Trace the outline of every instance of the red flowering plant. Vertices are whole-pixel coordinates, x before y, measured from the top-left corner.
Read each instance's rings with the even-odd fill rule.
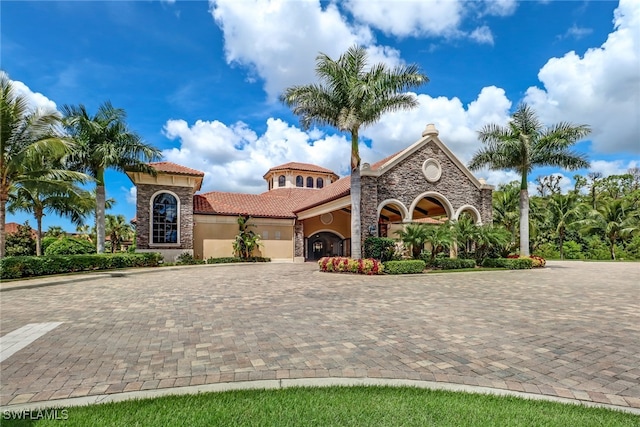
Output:
[[[345,257],[324,257],[317,261],[321,272],[346,272],[371,275],[383,273],[383,265],[379,260],[373,259],[359,259],[357,260]]]

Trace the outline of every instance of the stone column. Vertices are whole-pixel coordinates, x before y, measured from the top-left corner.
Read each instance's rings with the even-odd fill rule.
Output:
[[[304,253],[304,227],[303,222],[299,220],[295,220],[294,231],[294,262],[305,262]]]
[[[361,233],[361,245],[363,251],[362,255],[364,258],[364,242],[366,238],[371,236],[376,237],[378,236],[378,220],[377,209],[378,203],[377,178],[370,176],[361,176]]]

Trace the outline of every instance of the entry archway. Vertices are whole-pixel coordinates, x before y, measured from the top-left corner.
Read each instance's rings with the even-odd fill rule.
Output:
[[[313,234],[307,238],[307,258],[310,260],[318,260],[323,257],[332,256],[343,256],[345,248],[345,239],[335,233],[327,231],[321,231]]]
[[[413,221],[426,218],[443,219],[443,218],[452,219],[454,214],[453,207],[446,197],[437,192],[430,191],[421,194],[415,198],[409,210],[411,220]]]
[[[377,210],[378,224],[378,237],[390,237],[396,230],[401,228],[403,223],[409,217],[409,213],[403,203],[396,199],[387,199],[380,203]]]

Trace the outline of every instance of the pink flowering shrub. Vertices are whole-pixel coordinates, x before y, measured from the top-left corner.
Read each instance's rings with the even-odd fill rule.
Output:
[[[371,275],[383,273],[383,266],[380,261],[373,259],[358,259],[358,260],[345,257],[323,257],[318,262],[320,271],[327,272],[346,272]]]

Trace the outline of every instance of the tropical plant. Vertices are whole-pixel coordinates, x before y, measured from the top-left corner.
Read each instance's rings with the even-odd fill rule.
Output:
[[[16,232],[7,235],[6,242],[6,256],[31,256],[35,254],[36,245],[35,240],[33,237],[33,233],[28,221],[27,221],[22,225],[18,225]]]
[[[239,233],[236,236],[233,243],[234,255],[241,258],[246,259],[250,258],[254,250],[257,249],[260,244],[260,236],[252,230],[250,229],[256,226],[250,223],[251,217],[249,216],[239,216],[237,219]]]
[[[397,66],[392,69],[382,63],[369,66],[367,51],[361,46],[352,46],[336,60],[323,53],[319,54],[316,60],[316,74],[321,83],[288,87],[281,97],[281,101],[291,108],[294,114],[299,115],[302,128],[307,129],[312,125],[331,126],[342,132],[349,132],[351,139],[351,257],[361,259],[361,229],[360,206],[361,193],[359,139],[360,128],[376,123],[384,113],[410,109],[416,107],[418,103],[415,95],[403,91],[420,86],[428,81],[427,76],[420,72],[418,65]]]
[[[106,215],[106,234],[108,234],[110,238],[111,252],[115,253],[124,241],[130,240],[133,236],[134,233],[133,228],[125,219],[124,215]]]
[[[98,107],[97,113],[92,116],[88,113],[84,105],[72,106],[66,105],[62,108],[64,115],[64,124],[67,131],[76,142],[78,147],[69,158],[70,167],[86,173],[96,180],[96,197],[95,220],[97,231],[96,245],[98,253],[103,253],[105,245],[105,170],[112,168],[120,171],[129,170],[135,170],[153,174],[157,173],[147,162],[160,158],[160,151],[156,148],[143,142],[139,135],[129,129],[125,122],[126,114],[123,109],[115,108],[107,101]]]
[[[570,193],[566,195],[555,194],[550,197],[546,205],[547,218],[549,225],[553,230],[558,240],[558,245],[560,252],[560,258],[564,260],[564,245],[567,228],[583,217],[583,207],[579,202],[577,193]]]
[[[395,231],[395,233],[408,249],[410,248],[413,258],[418,259],[424,247],[427,236],[427,230],[425,225],[417,223],[415,224],[408,224],[400,230]]]
[[[499,186],[497,191],[493,192],[493,224],[504,227],[511,234],[511,241],[506,250],[505,257],[516,246],[515,242],[517,237],[519,220],[518,206],[519,202],[519,182],[513,182],[509,184]]]
[[[94,204],[88,193],[70,181],[53,180],[36,183],[30,181],[16,185],[9,197],[7,208],[10,213],[21,211],[32,213],[36,221],[36,255],[40,256],[42,252],[41,246],[42,232],[42,219],[46,214],[51,213],[68,218],[75,224],[81,224],[84,218],[93,208]]]
[[[493,170],[508,169],[517,171],[521,176],[519,209],[520,213],[520,255],[529,256],[529,209],[528,176],[535,167],[548,166],[555,166],[572,170],[589,167],[586,156],[571,150],[571,146],[590,133],[590,128],[586,125],[575,125],[565,122],[558,123],[548,128],[544,128],[532,108],[525,104],[521,104],[513,115],[507,126],[492,124],[487,125],[479,131],[479,139],[485,146],[476,153],[470,161],[469,166],[474,171],[486,166]]]
[[[58,129],[60,118],[58,111],[31,107],[27,98],[17,93],[10,78],[4,71],[0,71],[0,259],[5,253],[5,235],[6,205],[9,199],[9,195],[16,185],[30,183],[34,185],[54,179],[64,180],[72,175],[69,171],[44,167],[38,168],[31,167],[43,158],[52,159],[60,159],[71,152],[74,144],[62,137]]]
[[[616,260],[616,244],[620,239],[631,236],[640,230],[640,214],[637,209],[632,209],[629,203],[622,199],[614,199],[605,204],[601,204],[596,210],[591,210],[586,219],[579,221],[585,233],[602,237],[608,242],[610,254],[612,260]]]
[[[451,223],[448,221],[440,225],[423,225],[426,231],[425,244],[431,247],[431,259],[432,263],[438,254],[443,253],[454,241],[451,229]]]

